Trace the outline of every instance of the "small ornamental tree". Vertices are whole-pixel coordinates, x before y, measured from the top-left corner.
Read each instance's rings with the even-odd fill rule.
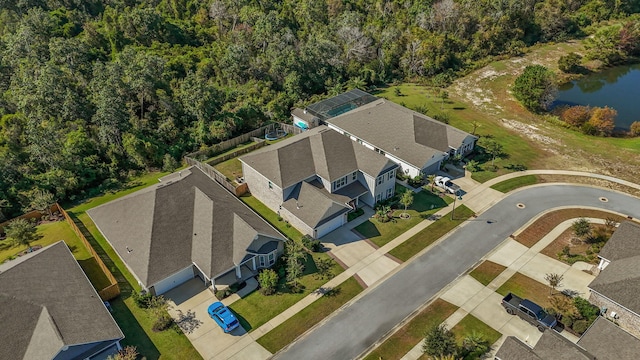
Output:
[[[5,232],[7,236],[7,240],[11,242],[14,246],[25,245],[29,247],[32,242],[38,239],[37,230],[33,223],[33,222],[23,219],[19,219],[12,220],[5,228]]]
[[[555,290],[562,285],[563,277],[563,275],[555,273],[547,273],[545,276],[545,281],[546,279],[549,284],[550,288],[550,294],[553,295],[553,291]]]
[[[579,238],[584,240],[587,237],[591,234],[591,226],[588,220],[584,218],[579,218],[572,223],[572,229],[575,235]]]
[[[443,323],[430,328],[426,331],[422,348],[424,353],[432,357],[439,357],[452,355],[456,355],[458,351],[458,347],[456,341],[455,336]]]
[[[516,79],[512,90],[515,97],[524,107],[533,112],[539,112],[546,111],[554,100],[557,93],[557,87],[554,80],[554,73],[542,65],[532,65],[525,68],[523,73]]]
[[[404,207],[404,214],[406,215],[407,208],[413,203],[414,197],[413,192],[409,190],[408,190],[403,193],[401,198],[400,201],[401,203]]]
[[[435,191],[434,190],[435,180],[436,176],[435,174],[431,174],[427,176],[427,179],[431,186],[431,192]]]
[[[279,279],[277,274],[274,270],[270,269],[264,269],[259,273],[258,278],[258,282],[260,286],[260,290],[261,294],[266,295],[271,295],[275,293],[277,288],[278,281]]]
[[[589,124],[595,128],[600,135],[608,136],[612,134],[615,126],[615,119],[617,115],[617,110],[607,107],[603,108],[594,108],[591,118],[589,120]]]
[[[136,360],[138,355],[139,355],[136,347],[134,346],[126,346],[115,354],[108,357],[107,356],[107,360]]]

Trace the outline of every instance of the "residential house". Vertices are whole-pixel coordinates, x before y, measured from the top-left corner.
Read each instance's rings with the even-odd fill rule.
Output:
[[[142,287],[154,294],[159,295],[195,277],[199,277],[205,284],[215,290],[217,286],[226,286],[253,276],[258,269],[272,266],[283,250],[285,237],[242,202],[195,166],[163,178],[158,184],[87,211],[98,228],[134,275]]]
[[[333,129],[372,150],[387,157],[399,165],[402,171],[407,175],[413,177],[420,175],[432,174],[439,170],[443,161],[450,157],[458,155],[463,156],[472,151],[477,141],[477,137],[424,115],[384,99],[378,99],[337,116],[329,118],[325,120],[329,128]]]
[[[295,108],[292,111],[292,117],[294,125],[306,130],[323,124],[328,119],[349,111],[373,101],[378,98],[359,89],[354,89],[338,95],[310,105],[303,109]]]
[[[0,359],[50,360],[103,359],[121,349],[119,341],[125,337],[69,249],[63,240],[51,245],[0,265],[0,336],[2,343],[0,350]]]
[[[302,232],[316,238],[323,236],[347,222],[347,213],[362,205],[374,206],[377,202],[392,197],[395,192],[395,173],[397,165],[383,156],[373,152],[325,126],[319,126],[298,135],[258,150],[240,158],[243,170],[243,176],[252,194],[263,203]]]
[[[590,294],[589,301],[600,308],[606,316],[618,322],[620,326],[634,335],[640,337],[640,288],[640,224],[628,221],[622,223],[599,253],[601,260],[598,266],[601,270],[594,280],[589,284]]]
[[[640,351],[640,340],[617,326],[610,321],[602,317],[598,317],[582,336],[576,344],[572,342],[553,330],[547,330],[533,347],[512,336],[507,337],[494,356],[495,360],[553,360],[557,359],[576,360],[636,360]]]

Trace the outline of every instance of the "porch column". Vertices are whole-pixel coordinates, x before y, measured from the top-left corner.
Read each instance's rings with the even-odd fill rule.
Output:
[[[235,269],[236,271],[236,276],[237,278],[241,278],[242,276],[241,271],[241,267],[240,265],[236,265]]]
[[[253,270],[255,271],[257,270],[256,261],[256,257],[258,256],[254,256],[252,259]]]

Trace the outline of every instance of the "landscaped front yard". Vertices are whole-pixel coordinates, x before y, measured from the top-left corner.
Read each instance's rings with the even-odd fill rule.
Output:
[[[393,212],[393,220],[386,222],[381,222],[374,218],[372,218],[355,227],[355,231],[371,241],[378,246],[382,246],[389,242],[432,214],[433,214],[453,201],[449,196],[440,197],[424,190],[414,194],[413,203],[408,208],[406,212],[410,215],[409,219],[400,218],[400,214],[405,212],[403,205],[398,205],[398,209]],[[405,191],[410,191],[401,185],[396,185],[396,194],[400,195]]]
[[[456,311],[458,307],[441,299],[436,299],[433,303],[428,306],[406,324],[399,329],[363,359],[366,360],[380,360],[378,359],[391,360],[400,359],[417,344],[422,341],[426,330],[431,327],[440,324]]]
[[[552,303],[550,299],[550,287],[520,273],[516,273],[495,291],[499,294],[505,296],[510,292],[524,299],[528,299],[536,303],[544,308],[548,308],[551,307]]]
[[[292,293],[286,285],[286,279],[282,278],[279,283],[277,293],[269,296],[263,295],[259,291],[255,291],[244,298],[234,302],[229,307],[236,313],[241,324],[248,332],[252,331],[264,324],[300,300],[319,288],[329,280],[329,278],[320,278],[317,274],[317,269],[314,262],[321,258],[330,258],[326,253],[313,253],[307,256],[307,262],[305,263],[304,276],[299,280],[305,289],[298,293]],[[333,261],[333,266],[331,270],[331,278],[345,270],[340,265]]]
[[[330,293],[326,294],[257,340],[257,342],[270,352],[275,353],[289,344],[350,300],[360,293],[363,289],[359,283],[352,277],[347,280],[338,286]]]

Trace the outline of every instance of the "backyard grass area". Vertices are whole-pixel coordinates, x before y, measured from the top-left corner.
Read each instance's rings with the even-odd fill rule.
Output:
[[[60,240],[64,240],[72,252],[75,258],[79,260],[83,260],[91,257],[89,252],[81,241],[76,235],[69,224],[64,221],[57,221],[36,226],[39,239],[31,243],[31,246],[39,245],[44,247],[52,244]],[[19,253],[28,249],[28,246],[24,245],[13,246],[9,241],[0,242],[0,263]]]
[[[450,213],[437,220],[418,233],[413,236],[406,241],[390,251],[389,254],[403,261],[406,261],[427,247],[465,221],[475,213],[464,205],[460,205],[455,210],[454,220],[451,220]]]
[[[552,306],[550,299],[550,287],[520,273],[515,273],[511,278],[504,283],[501,287],[495,291],[504,297],[510,292],[522,298],[531,300],[544,308],[548,308]]]
[[[321,258],[330,258],[326,253],[313,253],[307,256],[307,260],[305,264],[304,276],[299,280],[305,289],[299,293],[291,293],[286,285],[286,279],[280,279],[278,286],[278,290],[276,294],[267,296],[263,295],[258,291],[253,292],[247,296],[233,303],[229,306],[236,314],[243,327],[249,332],[253,331],[302,299],[319,288],[330,279],[318,277],[315,262]],[[342,272],[343,268],[333,260],[333,266],[331,270],[332,277]]]
[[[414,194],[414,199],[412,205],[408,207],[406,213],[410,214],[410,219],[403,219],[399,217],[401,213],[405,213],[403,205],[399,205],[399,209],[394,211],[394,219],[385,223],[372,218],[355,227],[356,231],[380,247],[392,240],[420,222],[425,218],[446,206],[453,201],[449,196],[440,197],[424,190]],[[401,194],[409,189],[396,184],[396,193]]]
[[[240,162],[237,157],[225,161],[215,165],[214,168],[219,171],[228,179],[233,180],[242,175],[242,166]]]
[[[279,220],[278,215],[257,199],[251,195],[245,194],[239,198],[260,215],[267,221],[275,227],[282,233],[290,239],[296,240],[300,240],[303,236],[299,231],[289,224],[284,222],[284,220]]]
[[[417,344],[423,340],[425,330],[439,324],[445,320],[459,308],[441,299],[436,299],[433,303],[428,306],[412,319],[398,330],[386,340],[364,358],[364,360],[380,360],[378,359],[391,360],[400,359]]]
[[[286,346],[309,329],[321,321],[350,300],[360,293],[363,289],[359,283],[352,277],[335,288],[333,292],[326,294],[257,340],[257,342],[270,352],[275,353]]]
[[[245,142],[219,153],[217,153],[203,162],[208,163],[213,160],[219,157],[221,157],[230,154],[248,147],[255,144],[257,143],[251,140],[250,140]]]
[[[486,287],[492,281],[501,273],[506,269],[506,267],[496,263],[489,261],[485,261],[482,263],[472,271],[468,274]]]
[[[581,218],[579,217],[590,218],[597,218],[604,219],[611,218],[618,222],[624,221],[626,218],[622,216],[604,211],[592,209],[574,208],[562,209],[546,213],[536,220],[519,234],[514,239],[524,245],[530,248],[561,223],[567,220]]]
[[[514,178],[500,182],[490,187],[493,189],[505,193],[507,193],[518,188],[522,187],[536,184],[540,182],[540,178],[535,175],[525,175],[518,177]]]
[[[459,323],[454,326],[451,330],[455,335],[457,343],[461,346],[464,338],[472,334],[477,334],[483,337],[489,345],[493,344],[501,337],[501,333],[492,328],[472,315],[470,314],[462,319]],[[470,360],[479,358],[482,354],[472,353],[465,357],[465,360]]]

